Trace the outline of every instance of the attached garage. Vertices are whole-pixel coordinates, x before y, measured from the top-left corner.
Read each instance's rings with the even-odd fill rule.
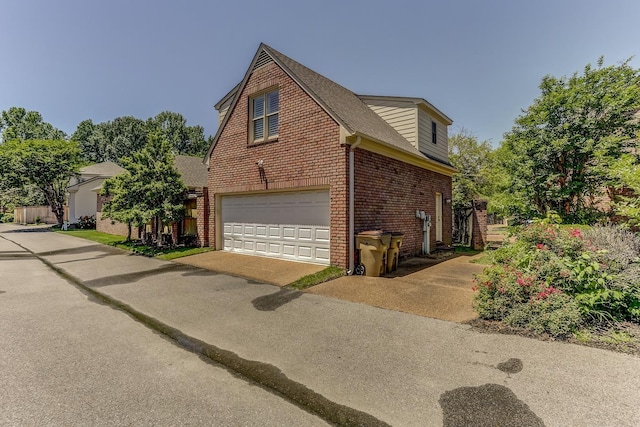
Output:
[[[330,198],[328,189],[320,191],[310,191],[221,196],[221,204],[224,250],[232,252],[325,264],[330,264]]]

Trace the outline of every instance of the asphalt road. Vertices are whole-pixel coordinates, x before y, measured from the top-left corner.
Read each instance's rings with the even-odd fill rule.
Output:
[[[300,398],[300,407],[312,408],[318,401],[331,411],[344,411],[366,421],[358,425],[435,426],[640,426],[640,358],[597,349],[556,342],[543,342],[516,336],[480,333],[466,326],[280,288],[183,265],[129,255],[114,249],[56,233],[13,233],[14,227],[0,225],[0,252],[6,259],[0,262],[0,274],[5,277],[5,265],[16,263],[13,280],[51,276],[43,262],[92,290],[122,303],[140,315],[141,324],[122,313],[90,301],[62,278],[54,289],[35,288],[32,299],[11,309],[19,313],[31,300],[38,311],[22,320],[32,322],[23,329],[49,328],[41,335],[52,336],[54,319],[60,310],[46,310],[46,306],[62,299],[66,305],[79,298],[83,307],[96,305],[98,315],[88,308],[86,318],[65,320],[65,330],[78,322],[79,329],[72,344],[82,348],[83,360],[105,354],[96,365],[117,367],[131,374],[138,360],[150,357],[145,340],[135,335],[127,339],[120,352],[109,353],[101,338],[109,331],[132,323],[148,341],[143,325],[174,331],[187,348],[194,343],[235,372],[243,372],[265,388],[247,386],[252,390],[273,390],[273,401]],[[270,413],[229,407],[229,421],[202,422],[195,418],[185,424],[245,425],[277,419]],[[46,391],[49,372],[54,379],[68,374],[58,374],[41,356],[24,367],[46,373],[33,389]],[[2,246],[7,238],[32,251],[43,261],[16,259]],[[156,386],[126,395],[140,413],[150,406]],[[20,341],[21,334],[13,334],[12,316],[0,312],[2,342]],[[27,405],[31,396],[28,390],[16,394],[11,408]],[[107,398],[97,398],[84,416],[94,418]],[[172,373],[172,380],[193,382],[179,366]],[[151,368],[137,384],[164,378]],[[5,304],[12,292],[0,281],[0,304]],[[18,356],[14,352],[8,359],[3,353],[0,381],[5,381],[5,365]],[[57,353],[59,337],[53,337],[45,353]],[[71,382],[81,386],[91,370],[86,369]],[[308,420],[296,421],[272,421],[279,425],[309,425]],[[163,405],[153,422],[166,425]],[[177,392],[177,408],[192,402]],[[44,392],[47,406],[61,407]],[[85,310],[69,309],[67,315],[81,315]],[[109,373],[94,381],[112,381]],[[235,390],[221,385],[221,395]],[[203,415],[197,410],[186,411],[194,417]],[[102,312],[114,313],[115,323]],[[132,361],[124,361],[122,353],[131,355]],[[162,401],[171,406],[173,395]],[[42,266],[32,270],[26,263]],[[82,404],[73,413],[80,415]],[[146,332],[164,343],[156,334]],[[326,413],[316,412],[326,420]]]
[[[188,352],[121,312],[92,300],[41,262],[7,240],[0,238],[0,389],[0,426],[94,426],[155,425],[242,426],[328,425],[319,418],[219,366],[204,361],[195,354]]]

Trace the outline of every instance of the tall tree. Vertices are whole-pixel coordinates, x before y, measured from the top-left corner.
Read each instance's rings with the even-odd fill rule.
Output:
[[[630,225],[636,227],[640,226],[640,157],[629,153],[625,153],[617,161],[613,163],[610,172],[611,178],[619,183],[615,187],[619,190],[623,190],[621,194],[614,194],[614,202],[613,207],[616,214],[626,218],[626,222]]]
[[[105,216],[131,224],[144,224],[154,219],[156,223],[156,240],[159,245],[162,241],[161,236],[163,225],[176,221],[182,218],[184,214],[184,198],[187,189],[174,165],[174,157],[170,145],[167,141],[156,134],[150,134],[148,143],[140,150],[132,153],[130,157],[121,157],[121,162],[126,172],[105,182],[102,194],[111,198],[104,207]]]
[[[174,153],[178,154],[198,156],[203,156],[209,147],[209,142],[205,139],[203,126],[187,126],[186,120],[181,114],[168,111],[164,111],[154,117],[147,120],[147,123],[149,132],[156,132],[168,141],[171,146]]]
[[[9,110],[0,112],[0,129],[2,142],[6,142],[13,139],[21,139],[25,140],[34,139],[38,139],[61,140],[66,138],[66,134],[49,123],[43,121],[41,114],[35,111],[28,111],[21,107],[12,107]]]
[[[550,76],[544,77],[540,86],[541,94],[525,112],[517,118],[511,132],[505,135],[504,148],[512,153],[515,159],[510,172],[514,178],[515,190],[525,193],[541,215],[548,210],[556,210],[565,221],[582,222],[589,216],[589,199],[597,196],[608,183],[607,170],[610,164],[632,145],[640,124],[632,115],[640,109],[640,73],[629,65],[629,60],[615,66],[604,66],[602,57],[595,68],[587,64],[582,74],[575,73],[570,77],[557,78]]]
[[[491,145],[485,141],[479,142],[477,138],[465,129],[461,129],[460,131],[449,138],[449,159],[451,163],[458,171],[452,178],[452,196],[454,208],[470,206],[471,201],[475,198],[482,197],[487,195],[487,188],[490,178],[487,174],[487,169],[492,149]]]
[[[4,172],[4,179],[13,187],[24,187],[28,185],[32,185],[38,188],[55,215],[59,224],[63,224],[64,216],[64,207],[67,187],[71,177],[76,176],[80,163],[80,149],[74,141],[33,139],[29,140],[18,140],[14,139],[0,144],[0,164]]]
[[[151,134],[156,134],[168,142],[174,154],[197,155],[204,155],[212,140],[204,138],[204,129],[200,126],[188,126],[184,117],[177,113],[166,111],[144,121],[130,116],[119,117],[111,121],[95,124],[90,120],[86,120],[80,123],[71,138],[79,143],[82,149],[83,156],[87,161],[94,162],[112,161],[120,164],[121,158],[141,149],[146,143]]]

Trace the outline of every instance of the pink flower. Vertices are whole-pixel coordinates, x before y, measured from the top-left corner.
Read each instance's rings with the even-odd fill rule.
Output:
[[[580,230],[579,229],[575,229],[571,231],[571,236],[579,238],[582,238],[582,234]]]
[[[540,243],[539,242],[536,246],[537,249],[540,250],[544,249],[544,244]]]

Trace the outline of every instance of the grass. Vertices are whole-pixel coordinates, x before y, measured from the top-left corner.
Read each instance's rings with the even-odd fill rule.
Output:
[[[492,263],[491,257],[489,254],[485,253],[481,257],[468,261],[471,263],[483,265],[491,265]]]
[[[165,260],[170,260],[182,257],[194,255],[211,251],[214,249],[207,247],[186,247],[184,248],[178,248],[168,252],[156,256],[157,258]]]
[[[57,232],[81,238],[99,243],[116,247],[133,252],[137,254],[154,257],[165,260],[169,260],[211,251],[212,248],[187,247],[167,249],[160,249],[150,246],[136,244],[134,241],[126,242],[122,236],[105,233],[94,230],[77,230],[59,231]]]
[[[468,255],[474,255],[482,252],[483,251],[476,250],[468,246],[459,245],[455,245],[455,253],[458,254],[458,253]]]
[[[316,273],[305,276],[291,283],[286,287],[300,290],[331,280],[335,279],[339,277],[344,276],[345,270],[341,268],[333,266],[330,266]]]
[[[57,232],[97,242],[102,244],[115,246],[116,244],[125,242],[122,236],[114,235],[96,231],[97,230],[69,230],[67,231],[57,231]]]

